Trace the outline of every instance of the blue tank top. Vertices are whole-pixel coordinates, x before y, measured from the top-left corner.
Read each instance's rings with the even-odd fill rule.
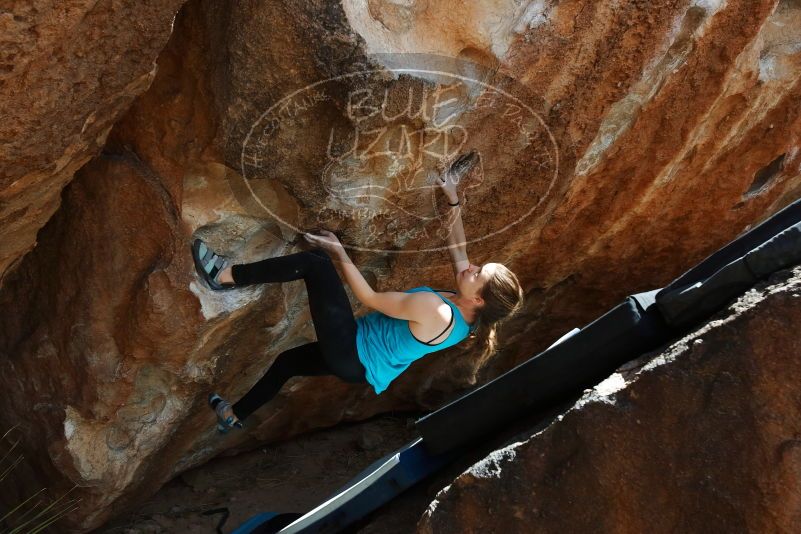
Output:
[[[473,329],[463,318],[457,306],[442,296],[437,295],[453,309],[451,322],[456,321],[455,326],[443,341],[433,344],[429,344],[414,337],[409,327],[409,321],[394,318],[377,311],[365,315],[356,319],[357,325],[356,341],[359,358],[366,370],[366,378],[378,395],[385,390],[389,384],[416,360],[427,354],[453,346],[466,338]],[[428,286],[421,286],[404,291],[410,293],[424,291],[437,292]],[[433,339],[439,339],[443,333]],[[442,332],[450,328],[450,324]]]

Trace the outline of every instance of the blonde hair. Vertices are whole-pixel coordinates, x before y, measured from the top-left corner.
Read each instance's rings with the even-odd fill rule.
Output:
[[[472,367],[469,378],[471,384],[475,383],[478,372],[497,351],[497,327],[522,309],[524,301],[524,292],[515,274],[502,264],[496,264],[497,268],[481,290],[480,295],[485,304],[477,310],[475,327],[469,336],[467,348],[481,347],[479,356],[472,361]]]

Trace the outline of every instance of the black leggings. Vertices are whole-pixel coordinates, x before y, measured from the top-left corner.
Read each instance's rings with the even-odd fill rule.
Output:
[[[354,383],[366,383],[365,370],[358,357],[356,342],[357,325],[343,284],[329,255],[320,248],[279,257],[265,259],[257,262],[232,266],[232,276],[236,285],[245,285],[261,283],[284,282],[301,279],[305,281],[311,315],[318,340],[281,352],[265,375],[232,407],[235,414],[241,421],[276,395],[286,381],[293,376],[311,376],[334,375],[347,382]]]

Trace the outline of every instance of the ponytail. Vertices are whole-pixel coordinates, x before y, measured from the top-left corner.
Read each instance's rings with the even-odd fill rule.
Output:
[[[479,347],[478,356],[471,361],[471,368],[468,378],[471,385],[476,383],[478,373],[495,354],[498,348],[497,330],[500,325],[518,312],[522,308],[524,301],[524,292],[515,274],[502,264],[496,264],[497,266],[493,275],[483,287],[480,295],[484,301],[484,305],[477,312],[476,321],[468,338],[468,349]]]

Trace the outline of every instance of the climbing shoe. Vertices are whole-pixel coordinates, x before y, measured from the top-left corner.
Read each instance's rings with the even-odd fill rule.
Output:
[[[242,422],[237,419],[235,415],[230,415],[226,416],[225,413],[232,405],[223,399],[222,399],[217,393],[211,393],[208,397],[209,406],[215,411],[217,418],[217,431],[225,435],[231,428],[242,428],[243,426]]]
[[[197,272],[210,288],[217,290],[232,289],[236,287],[234,283],[221,283],[219,280],[219,275],[229,264],[228,259],[224,256],[218,254],[211,250],[200,238],[194,240],[192,247],[192,255]]]

